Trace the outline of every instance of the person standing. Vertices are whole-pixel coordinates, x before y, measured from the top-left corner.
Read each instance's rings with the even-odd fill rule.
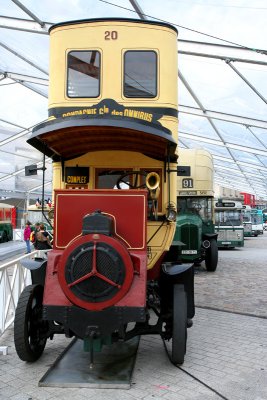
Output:
[[[45,226],[41,222],[39,231],[36,234],[36,247],[34,247],[38,250],[42,250],[51,249],[52,247],[50,242],[49,235],[47,231],[45,231]]]
[[[36,221],[33,233],[34,238],[33,243],[35,249],[37,249],[37,244],[36,240],[37,232],[41,231],[40,230],[40,224],[41,223],[37,222]]]
[[[24,240],[26,244],[26,254],[32,253],[31,252],[30,241],[31,229],[31,225],[29,221],[27,221],[24,231]]]

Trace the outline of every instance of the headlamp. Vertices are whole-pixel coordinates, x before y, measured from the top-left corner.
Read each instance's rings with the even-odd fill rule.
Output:
[[[166,216],[167,220],[171,222],[176,221],[177,212],[176,212],[175,208],[171,207],[170,206],[167,210]]]

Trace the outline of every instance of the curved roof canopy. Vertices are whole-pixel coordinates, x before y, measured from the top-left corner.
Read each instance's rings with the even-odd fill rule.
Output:
[[[258,199],[267,200],[267,158],[266,154],[267,142],[267,52],[264,48],[267,34],[266,21],[267,8],[263,0],[230,2],[226,0],[220,2],[180,1],[167,0],[163,3],[158,0],[130,0],[102,1],[62,0],[37,2],[33,0],[2,0],[0,22],[0,94],[1,98],[0,119],[0,196],[7,197],[25,196],[40,197],[42,180],[41,170],[36,176],[25,177],[24,167],[36,163],[40,169],[43,161],[43,155],[28,144],[27,140],[31,137],[33,127],[47,118],[49,39],[48,31],[52,24],[76,19],[93,18],[140,18],[170,23],[178,29],[179,47],[179,88],[179,146],[189,148],[205,148],[213,154],[215,169],[215,181],[220,185],[256,195]],[[51,191],[51,158],[46,158],[45,189],[48,195]]]

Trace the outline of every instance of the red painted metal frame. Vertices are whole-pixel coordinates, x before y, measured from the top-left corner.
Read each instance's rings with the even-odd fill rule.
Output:
[[[114,218],[115,222],[116,235],[124,239],[130,249],[146,249],[147,196],[147,190],[115,190],[98,189],[94,190],[55,190],[55,214],[54,245],[54,249],[63,249],[76,237],[82,234],[82,220],[84,216],[93,212],[98,209],[110,215]]]
[[[77,305],[88,310],[98,310],[112,306],[125,307],[144,307],[146,303],[147,265],[146,231],[147,227],[147,190],[84,190],[80,191],[68,190],[55,190],[55,223],[54,248],[48,255],[44,293],[43,304],[49,306],[68,306]],[[123,259],[127,270],[125,281],[118,293],[109,302],[95,303],[84,302],[76,297],[69,289],[65,280],[65,266],[68,255],[80,244],[90,241],[94,241],[93,234],[82,236],[82,220],[85,215],[95,211],[97,209],[114,217],[116,234],[112,237],[100,234],[102,242],[110,243],[119,252]]]

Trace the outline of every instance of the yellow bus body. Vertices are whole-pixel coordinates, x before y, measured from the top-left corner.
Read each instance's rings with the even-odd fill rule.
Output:
[[[160,172],[161,179],[158,217],[163,217],[171,204],[175,209],[176,201],[176,174],[177,162],[178,120],[177,113],[178,108],[177,101],[177,32],[175,28],[163,23],[121,19],[75,21],[54,25],[50,30],[50,52],[49,117],[46,122],[37,126],[28,142],[53,159],[53,190],[96,189],[96,170],[100,168],[121,169],[139,171],[143,169]],[[127,52],[153,52],[156,56],[156,95],[148,98],[135,98],[124,95],[125,66],[124,62]],[[68,60],[74,52],[85,52],[90,50],[99,56],[99,94],[95,97],[70,97],[68,89]],[[152,268],[170,248],[175,231],[175,221],[164,223],[156,219],[147,221],[148,259],[147,269]],[[65,181],[63,168],[76,166],[89,167],[89,182],[83,186],[80,182],[68,185]]]
[[[189,166],[191,171],[186,175],[181,175],[177,177],[177,196],[210,196],[214,197],[214,173],[213,160],[212,156],[208,151],[201,149],[183,149],[179,148],[179,168],[183,169],[183,166]]]

